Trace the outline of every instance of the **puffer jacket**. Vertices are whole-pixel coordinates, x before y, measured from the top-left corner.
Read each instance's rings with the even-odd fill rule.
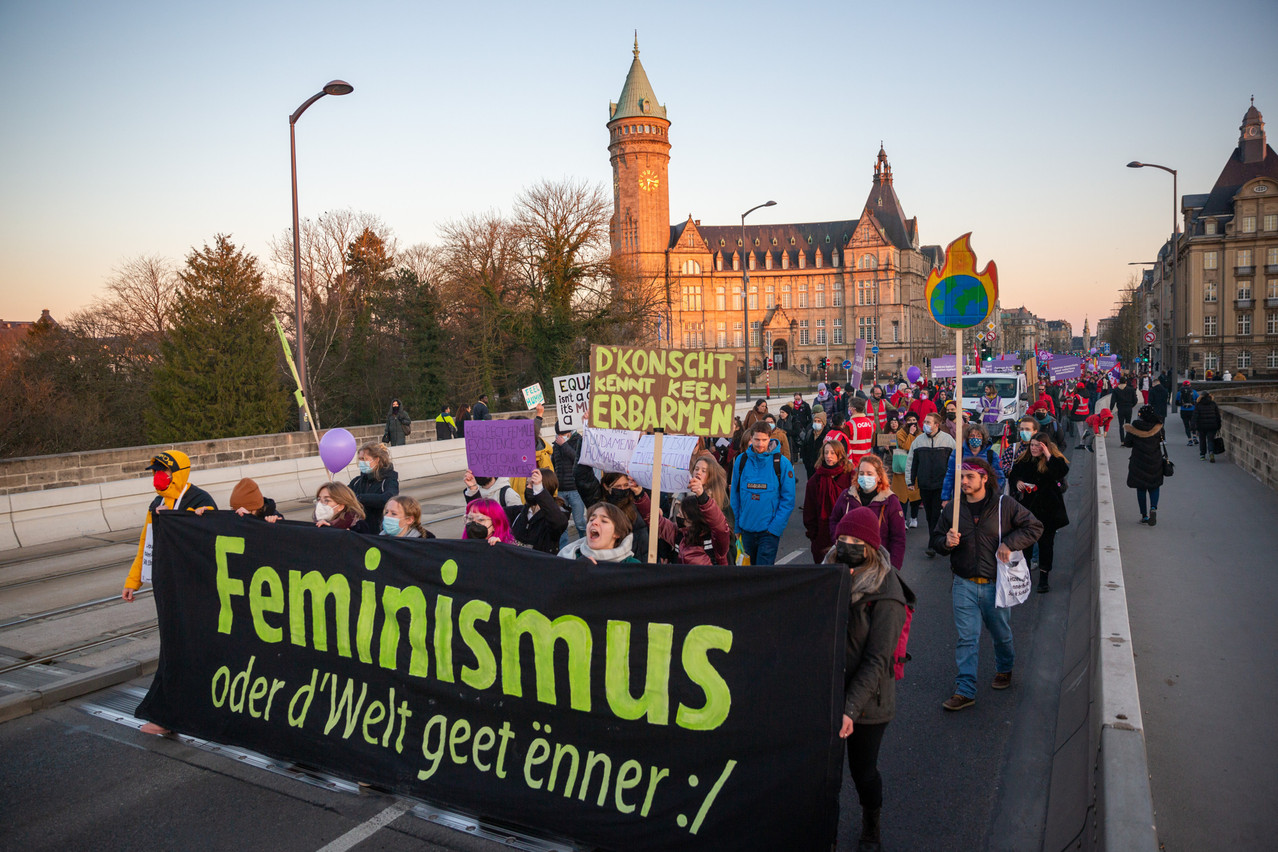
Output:
[[[1196,427],[1198,431],[1206,433],[1220,430],[1222,424],[1219,408],[1214,399],[1206,399],[1200,398],[1195,411]]]
[[[580,453],[582,438],[579,433],[573,433],[561,444],[557,442],[552,445],[552,465],[559,483],[559,492],[577,491],[575,470]]]
[[[907,486],[914,487],[924,490],[940,490],[945,482],[947,466],[952,465],[951,454],[956,449],[955,438],[940,430],[936,435],[929,436],[922,433],[916,437],[909,449],[906,468]]]
[[[1162,487],[1163,482],[1163,470],[1162,447],[1164,436],[1163,424],[1138,420],[1132,423],[1124,425],[1124,431],[1132,448],[1127,475],[1127,487],[1149,490]]]
[[[895,713],[895,680],[893,670],[893,659],[900,634],[906,622],[906,606],[914,607],[917,597],[901,578],[899,572],[887,567],[877,588],[867,592],[849,604],[845,659],[845,699],[843,712],[857,724],[884,724],[893,720]],[[881,547],[878,555],[884,565],[888,565],[888,553]],[[835,552],[832,548],[825,560],[828,565],[835,562]]]
[[[953,514],[952,501],[945,503],[936,526],[931,532],[930,548],[940,553],[951,555],[951,571],[962,579],[982,578],[994,581],[997,575],[996,552],[1000,543],[999,532],[1001,527],[1002,541],[1012,551],[1025,550],[1032,546],[1043,533],[1043,524],[1027,509],[1014,499],[995,493],[988,484],[985,499],[976,505],[961,496],[958,530],[961,536],[959,546],[951,550],[946,544],[946,535],[952,527]]]

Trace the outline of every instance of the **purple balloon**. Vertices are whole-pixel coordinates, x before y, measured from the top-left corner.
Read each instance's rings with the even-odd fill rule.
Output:
[[[319,443],[319,450],[320,456],[327,470],[334,475],[348,465],[355,456],[357,447],[356,439],[349,431],[343,428],[334,428],[323,435]]]
[[[906,376],[909,383],[912,384],[916,383],[921,377],[921,371],[919,367],[915,366],[910,366],[906,372]]]

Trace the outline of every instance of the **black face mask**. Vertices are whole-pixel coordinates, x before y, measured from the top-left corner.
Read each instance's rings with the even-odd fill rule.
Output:
[[[867,557],[865,544],[856,544],[841,542],[837,542],[835,546],[836,552],[836,560],[841,563],[853,567],[859,566],[865,562]]]
[[[955,412],[946,412],[946,419],[950,421],[956,420],[957,416]]]
[[[489,536],[489,530],[485,525],[474,521],[469,521],[465,527],[467,539],[486,540]]]
[[[607,494],[606,499],[610,504],[617,505],[624,503],[626,499],[632,497],[632,492],[626,488],[610,488]]]

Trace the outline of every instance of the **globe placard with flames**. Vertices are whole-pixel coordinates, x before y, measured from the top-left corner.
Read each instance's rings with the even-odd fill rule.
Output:
[[[930,272],[925,289],[925,297],[932,315],[941,326],[957,329],[969,328],[981,323],[988,315],[998,299],[997,268],[992,260],[979,273],[976,268],[977,258],[970,249],[970,232],[956,239],[947,247],[944,265]]]

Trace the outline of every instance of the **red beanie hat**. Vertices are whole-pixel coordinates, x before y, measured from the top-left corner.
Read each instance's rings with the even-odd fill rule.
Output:
[[[862,506],[854,509],[843,517],[839,522],[836,528],[836,537],[843,536],[851,536],[860,540],[876,550],[880,547],[880,525],[878,516],[872,509]]]

